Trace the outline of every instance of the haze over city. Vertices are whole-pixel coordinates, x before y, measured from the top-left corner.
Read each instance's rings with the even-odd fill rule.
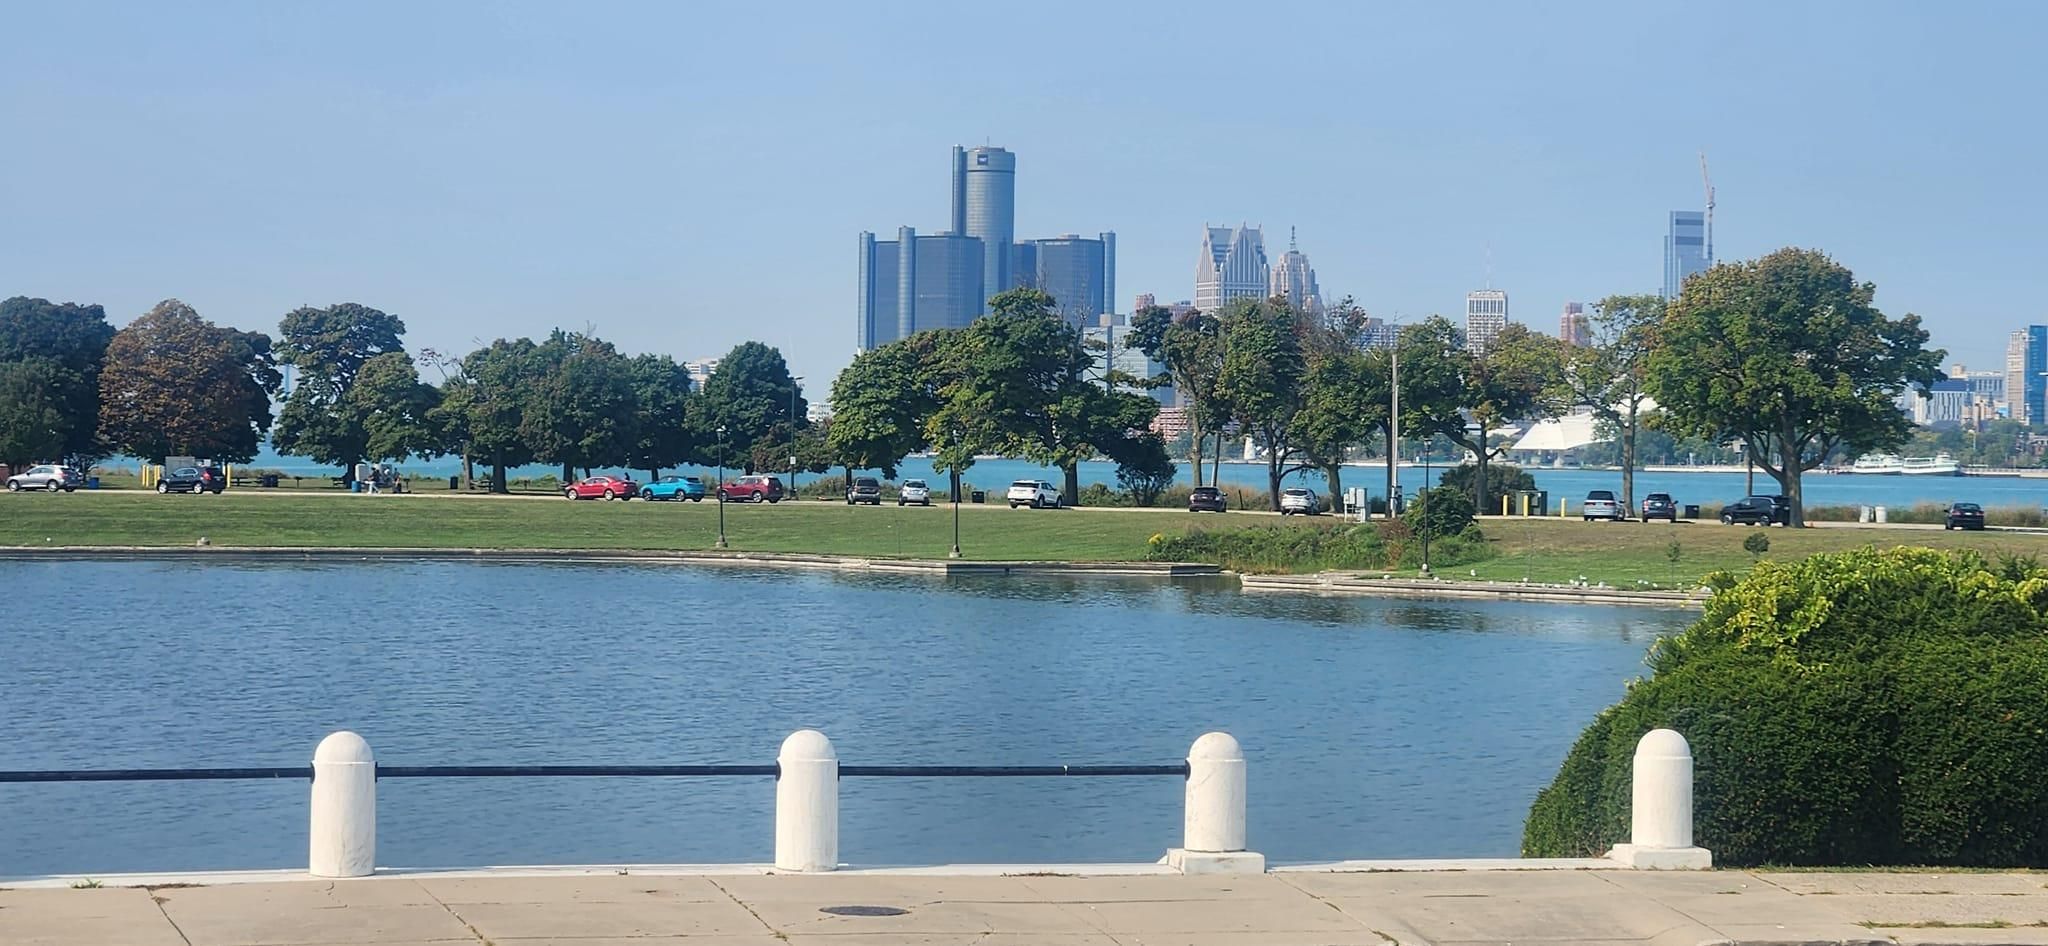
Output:
[[[1115,308],[1139,293],[1190,300],[1204,225],[1262,224],[1275,256],[1294,227],[1329,300],[1352,296],[1378,317],[1461,316],[1465,292],[1490,285],[1510,293],[1513,319],[1550,332],[1564,303],[1660,288],[1667,213],[1704,204],[1697,153],[1707,152],[1716,189],[1715,257],[1732,262],[1792,244],[1822,248],[1877,285],[1886,312],[1920,314],[1952,362],[1999,368],[2009,330],[2038,319],[2039,221],[2047,214],[2030,115],[2044,89],[2031,45],[2048,16],[2028,4],[1614,5],[1543,11],[1506,3],[1416,10],[1356,5],[1042,4],[1033,9],[928,4],[872,10],[799,3],[768,18],[747,10],[631,3],[594,12],[543,5],[433,6],[16,7],[4,16],[12,42],[0,116],[16,134],[1,163],[0,280],[17,293],[103,305],[118,326],[172,296],[220,323],[269,331],[292,306],[357,300],[403,317],[410,347],[463,351],[489,339],[589,326],[626,349],[705,359],[751,337],[779,347],[817,393],[853,355],[857,233],[946,227],[951,148],[991,143],[1016,154],[1018,236],[1116,232]]]

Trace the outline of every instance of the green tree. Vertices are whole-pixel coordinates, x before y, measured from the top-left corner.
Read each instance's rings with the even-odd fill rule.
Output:
[[[1216,317],[1196,311],[1175,319],[1168,308],[1154,306],[1134,313],[1129,342],[1166,367],[1168,378],[1186,406],[1195,486],[1205,483],[1202,461],[1206,443],[1212,434],[1219,439],[1230,412],[1218,389],[1223,359],[1222,323]]]
[[[1637,452],[1642,413],[1650,398],[1648,387],[1649,362],[1655,339],[1655,330],[1665,311],[1665,301],[1656,294],[1610,296],[1595,304],[1590,320],[1591,345],[1567,348],[1564,378],[1569,403],[1590,409],[1599,420],[1612,427],[1619,440],[1623,506],[1634,510],[1633,475],[1640,462]]]
[[[1052,297],[1038,289],[1016,289],[991,298],[991,314],[975,321],[945,346],[939,409],[926,423],[927,439],[938,444],[958,436],[957,446],[981,452],[999,452],[1063,470],[1066,496],[1078,496],[1078,463],[1101,452],[1107,439],[1125,435],[1117,411],[1151,399],[1136,395],[1113,396],[1086,378],[1093,362],[1084,349],[1079,331],[1055,313]]]
[[[611,343],[585,334],[557,330],[538,348],[530,365],[545,369],[529,383],[519,430],[539,459],[561,465],[563,481],[574,480],[576,468],[625,467],[639,438],[634,380],[629,363]]]
[[[1389,376],[1398,375],[1400,439],[1405,444],[1433,439],[1452,427],[1463,428],[1463,388],[1469,357],[1462,344],[1460,334],[1450,321],[1439,315],[1432,315],[1420,323],[1404,327],[1397,336],[1394,350],[1373,354],[1375,361],[1385,360]],[[1393,450],[1387,451],[1386,492],[1391,497],[1397,484]],[[1394,438],[1391,413],[1380,427],[1390,443]]]
[[[253,459],[272,420],[271,399],[282,381],[271,358],[271,343],[267,335],[217,326],[201,318],[192,308],[174,299],[160,303],[111,338],[101,376],[102,435],[115,451],[151,461],[180,454],[242,464]]]
[[[1470,412],[1472,424],[1461,423],[1440,432],[1476,456],[1477,470],[1475,505],[1482,515],[1498,509],[1497,499],[1488,492],[1487,466],[1506,445],[1495,443],[1492,432],[1512,420],[1541,418],[1556,413],[1561,406],[1563,358],[1559,340],[1532,332],[1525,326],[1515,322],[1507,326],[1484,351],[1463,359],[1462,405]]]
[[[1896,447],[1907,439],[1912,425],[1894,403],[1910,384],[1925,392],[1938,377],[1943,351],[1925,348],[1928,337],[1916,315],[1891,320],[1873,305],[1875,287],[1817,250],[1784,249],[1754,261],[1719,265],[1690,280],[1658,328],[1648,371],[1649,388],[1674,431],[1721,441],[1739,439],[1790,500],[1793,525],[1804,524],[1801,474],[1840,450],[1855,454]]]
[[[1334,511],[1343,512],[1342,466],[1351,451],[1387,424],[1390,407],[1386,358],[1375,358],[1360,347],[1364,313],[1347,299],[1328,310],[1305,335],[1306,371],[1303,378],[1301,404],[1288,435],[1306,465],[1324,472]]]
[[[325,307],[301,307],[287,314],[280,322],[280,335],[275,350],[277,361],[297,368],[296,383],[284,402],[271,442],[281,454],[305,456],[319,463],[339,465],[350,480],[356,463],[369,459],[388,459],[372,455],[367,424],[377,406],[350,395],[366,363],[389,354],[402,353],[403,322],[395,316],[357,303],[342,303]],[[389,406],[401,413],[410,405],[415,393],[398,384],[389,391],[401,400]],[[386,447],[395,445],[388,439],[394,429],[386,424]]]
[[[1242,429],[1265,451],[1270,498],[1277,511],[1283,481],[1297,447],[1289,438],[1302,405],[1305,367],[1297,313],[1280,297],[1268,300],[1238,300],[1230,304],[1221,318],[1224,353],[1217,389]]]
[[[358,420],[364,433],[362,458],[373,461],[403,461],[411,456],[432,457],[444,452],[444,441],[433,420],[441,392],[421,381],[411,357],[402,351],[389,351],[362,362],[344,397],[341,414]]]
[[[1116,477],[1118,484],[1130,494],[1135,505],[1142,507],[1155,505],[1176,478],[1177,470],[1166,450],[1164,442],[1157,434],[1146,433],[1123,440],[1110,450],[1110,454],[1116,463]]]
[[[100,371],[113,332],[100,305],[55,304],[43,299],[13,297],[0,302],[0,461],[17,467],[40,460],[61,460],[83,470],[105,454],[99,435]]]
[[[442,390],[442,402],[434,417],[448,443],[460,445],[467,465],[472,458],[486,461],[492,468],[491,491],[506,493],[508,469],[535,461],[535,452],[521,431],[527,404],[534,396],[535,386],[547,367],[534,341],[522,338],[515,340],[500,339],[463,357]]]
[[[699,402],[700,436],[708,432],[745,464],[747,473],[757,472],[750,453],[754,444],[765,439],[778,439],[786,446],[788,429],[804,427],[806,405],[779,349],[751,340],[731,349],[706,381]],[[720,439],[715,433],[720,427],[727,431]]]
[[[863,352],[835,378],[831,391],[833,416],[826,440],[830,454],[849,469],[881,470],[885,478],[894,479],[905,456],[923,449],[930,441],[924,424],[939,411],[941,350],[957,333],[931,330]]]
[[[659,478],[661,469],[685,464],[694,459],[698,451],[693,429],[692,382],[687,370],[667,355],[643,354],[629,360],[627,370],[634,393],[636,438],[628,452],[627,467],[647,471],[649,483]]]

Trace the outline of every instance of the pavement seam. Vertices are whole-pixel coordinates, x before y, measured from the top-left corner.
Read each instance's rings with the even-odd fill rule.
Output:
[[[767,932],[779,939],[785,941],[789,940],[788,934],[769,923],[752,907],[743,901],[720,883],[716,877],[707,876],[704,880],[734,903],[739,906],[760,923]]]
[[[424,894],[430,898],[453,918],[457,920],[482,946],[495,946],[495,944],[449,904],[417,881],[407,880]]]
[[[1371,928],[1364,919],[1351,914],[1339,904],[1293,883],[1290,878],[1283,875],[1273,874],[1282,884],[1332,909],[1361,928],[1395,946],[1403,946],[1397,938],[1379,930]]]
[[[173,930],[187,946],[191,946],[191,940],[182,930],[174,919],[170,917],[164,907],[166,898],[159,897],[153,889],[144,888],[152,903]]]

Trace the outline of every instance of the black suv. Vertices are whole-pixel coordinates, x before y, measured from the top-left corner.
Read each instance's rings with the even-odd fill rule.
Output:
[[[856,477],[846,493],[846,502],[850,505],[861,503],[879,506],[882,496],[881,481],[872,477]]]
[[[1678,505],[1670,494],[1659,492],[1648,494],[1643,500],[1641,506],[1641,518],[1645,521],[1656,518],[1662,518],[1674,523],[1678,521],[1679,515]]]
[[[1781,495],[1750,496],[1725,506],[1721,510],[1720,520],[1725,526],[1739,523],[1754,525],[1789,525],[1791,516],[1789,499]]]
[[[176,492],[204,493],[209,491],[219,496],[225,488],[225,474],[219,467],[218,466],[183,467],[167,471],[157,483],[156,491],[161,494]]]
[[[1208,511],[1221,513],[1226,512],[1228,503],[1226,494],[1217,487],[1205,486],[1194,488],[1189,495],[1188,508],[1190,512]]]

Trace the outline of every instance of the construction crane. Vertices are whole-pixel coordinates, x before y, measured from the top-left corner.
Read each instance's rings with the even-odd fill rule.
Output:
[[[1709,176],[1706,156],[1702,150],[1699,156],[1706,197],[1704,245],[1704,259],[1710,266],[1714,260],[1712,239],[1713,233],[1713,216],[1715,204],[1714,189]]]

